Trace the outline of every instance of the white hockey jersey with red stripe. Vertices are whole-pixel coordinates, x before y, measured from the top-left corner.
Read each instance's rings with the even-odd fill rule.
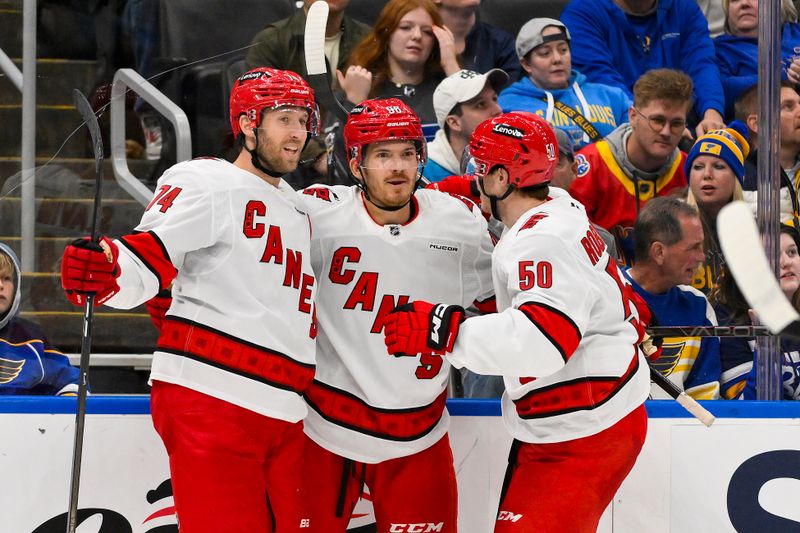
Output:
[[[301,395],[314,374],[313,305],[315,282],[310,262],[310,225],[297,194],[283,181],[278,189],[249,172],[219,159],[199,159],[175,165],[160,178],[155,195],[134,233],[118,239],[121,291],[106,303],[112,307],[129,308],[147,301],[174,278],[172,304],[166,318],[152,363],[151,379],[179,384],[268,416],[293,422],[304,418],[307,410]]]
[[[650,382],[648,366],[636,344],[639,335],[630,320],[639,318],[636,309],[626,296],[632,289],[608,254],[602,239],[589,223],[582,205],[560,189],[552,188],[550,200],[524,213],[504,234],[493,252],[493,273],[498,313],[471,318],[462,323],[453,352],[447,356],[454,366],[467,368],[481,374],[504,376],[506,389],[502,401],[504,422],[514,438],[524,442],[545,443],[566,441],[594,434],[609,427],[643,403],[648,394]]]
[[[468,200],[431,190],[418,190],[413,199],[416,215],[404,225],[379,225],[367,212],[360,190],[355,187],[314,187],[304,190],[313,227],[312,260],[319,283],[317,303],[318,332],[316,377],[305,393],[310,410],[304,424],[307,435],[324,448],[342,456],[370,464],[423,451],[442,438],[450,424],[445,405],[449,366],[441,357],[391,357],[387,352],[382,333],[383,318],[397,305],[418,299],[467,305],[491,297],[491,244],[485,221],[478,208]]]

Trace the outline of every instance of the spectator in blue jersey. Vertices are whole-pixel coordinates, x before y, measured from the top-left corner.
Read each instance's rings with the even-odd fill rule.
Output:
[[[431,182],[437,182],[449,176],[460,174],[460,162],[463,150],[468,144],[473,131],[479,124],[488,119],[500,115],[502,111],[498,103],[498,93],[508,80],[508,75],[500,69],[493,69],[484,74],[469,70],[462,70],[445,78],[436,88],[433,94],[433,104],[439,128],[433,140],[427,144],[428,161],[423,172],[426,179]]]
[[[624,272],[636,291],[646,302],[660,326],[717,326],[716,314],[704,294],[689,285],[695,271],[704,258],[703,241],[704,232],[697,209],[675,197],[660,197],[649,201],[639,214],[634,226],[635,239],[634,266]],[[658,370],[695,399],[718,399],[720,395],[720,367],[719,337],[668,337],[663,340],[662,354],[653,364]],[[659,388],[652,387],[652,397],[668,398]]]
[[[17,316],[21,298],[21,274],[18,261],[12,250],[0,242],[0,395],[75,395],[78,389],[79,371],[70,365],[68,358],[51,344],[37,325]]]
[[[724,97],[707,23],[695,0],[572,0],[564,9],[560,19],[570,30],[572,37],[572,64],[591,81],[620,87],[630,94],[637,79],[650,69],[669,68],[685,71],[694,83],[695,107],[697,122],[695,133],[699,136],[709,131],[723,127]]]
[[[797,208],[797,195],[800,184],[800,98],[793,83],[787,80],[782,80],[780,90],[780,113],[779,117],[780,145],[778,150],[780,166],[780,190],[779,194],[780,220],[785,223],[793,223],[798,227],[796,220],[800,215]],[[738,121],[746,125],[744,129],[752,147],[757,149],[759,115],[757,86],[754,85],[743,93],[735,104],[735,116]],[[752,150],[745,163],[745,172],[742,184],[743,197],[755,214],[757,208],[758,186],[757,150]]]
[[[601,139],[621,124],[628,121],[628,111],[632,103],[630,96],[621,88],[588,81],[584,75],[572,68],[569,30],[559,21],[548,18],[534,18],[521,27],[516,40],[516,52],[526,76],[510,86],[501,93],[499,102],[504,112],[513,111],[525,111],[537,114],[554,126],[568,132],[577,148]]]
[[[758,82],[758,0],[725,0],[723,4],[725,11],[725,33],[714,39],[717,62],[725,95],[727,118],[733,117],[734,111],[734,103],[745,91]],[[781,77],[796,83],[800,80],[800,63],[792,66],[800,55],[800,26],[797,22],[797,11],[790,0],[782,0],[781,11],[782,32],[781,39]]]
[[[513,37],[506,31],[477,20],[477,11],[480,5],[480,0],[435,0],[445,26],[452,31],[454,39],[454,49],[463,68],[479,72],[485,73],[494,68],[500,68],[509,74],[511,80],[517,80],[520,75],[520,67],[515,54]]]
[[[787,225],[781,225],[780,236],[779,278],[780,286],[787,299],[791,301],[796,310],[800,305],[800,256],[798,252],[800,248],[800,234],[797,229]],[[782,375],[782,396],[784,400],[800,400],[800,342],[789,338],[781,337],[780,344]],[[747,375],[742,398],[746,400],[757,400],[757,393],[756,372],[757,354],[754,350],[753,366]]]

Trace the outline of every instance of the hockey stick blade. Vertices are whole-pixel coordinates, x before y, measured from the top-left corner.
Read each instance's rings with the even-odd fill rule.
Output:
[[[319,0],[311,5],[306,16],[304,39],[304,53],[307,75],[307,81],[314,91],[316,97],[327,110],[335,113],[342,121],[346,121],[349,112],[338,100],[333,93],[328,76],[326,59],[324,54],[325,34],[329,10],[327,2]]]
[[[707,427],[711,426],[715,420],[715,417],[695,400],[678,387],[654,368],[650,365],[650,373],[652,381],[680,404],[687,411]]]
[[[99,242],[99,233],[98,224],[100,212],[102,194],[103,164],[104,155],[101,132],[97,118],[87,99],[79,89],[73,89],[73,100],[76,107],[89,131],[92,143],[95,167],[95,185],[94,208],[92,222],[92,241]]]
[[[87,394],[88,388],[88,371],[90,359],[92,336],[93,312],[95,295],[90,293],[86,297],[84,311],[79,370],[79,381],[70,483],[69,504],[67,519],[67,533],[76,533],[78,505]],[[77,89],[73,90],[73,99],[76,107],[88,129],[92,140],[95,168],[95,193],[91,232],[91,237],[94,242],[99,242],[99,218],[101,206],[103,173],[103,148],[99,125],[95,114],[85,96]]]
[[[741,200],[727,205],[719,212],[717,225],[720,242],[726,263],[744,297],[758,315],[760,321],[773,333],[788,336],[800,341],[800,317],[784,295],[763,251],[755,221],[749,208]]]

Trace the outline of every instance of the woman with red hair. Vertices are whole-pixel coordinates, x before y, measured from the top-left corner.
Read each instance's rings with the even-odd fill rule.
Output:
[[[424,124],[436,124],[432,98],[435,88],[444,77],[461,69],[455,55],[453,33],[443,25],[441,17],[432,0],[390,0],[381,12],[372,30],[352,52],[345,72],[337,71],[339,85],[349,101],[355,105],[368,98],[398,97],[404,100],[415,112]]]

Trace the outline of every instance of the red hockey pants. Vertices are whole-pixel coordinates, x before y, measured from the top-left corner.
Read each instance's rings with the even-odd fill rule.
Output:
[[[378,533],[406,531],[435,531],[445,533],[455,533],[457,528],[457,491],[452,452],[447,435],[429,448],[413,455],[389,460],[374,464],[366,464],[347,459],[326,450],[307,437],[304,454],[303,495],[310,517],[312,533],[344,533],[365,483],[369,489],[375,513]]]
[[[300,469],[304,436],[301,422],[292,423],[268,417],[185,387],[154,380],[151,397],[151,410],[154,425],[168,451],[175,505],[181,533],[259,533],[308,531],[299,496]]]
[[[510,484],[501,500],[494,533],[595,533],[603,512],[632,468],[645,441],[647,426],[647,416],[643,404],[611,427],[597,434],[575,440],[557,443],[539,444],[514,442],[509,462]]]

